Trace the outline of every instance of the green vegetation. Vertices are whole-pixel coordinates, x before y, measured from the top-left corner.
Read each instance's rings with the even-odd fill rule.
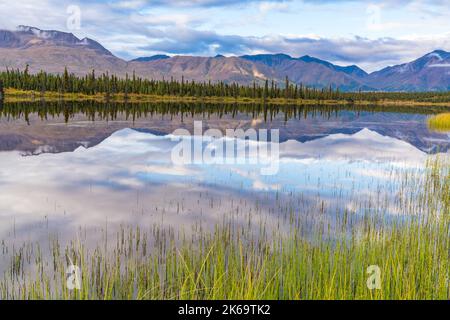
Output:
[[[94,72],[81,78],[66,71],[61,75],[42,72],[35,74],[30,74],[27,67],[24,71],[16,70],[10,70],[0,73],[0,79],[6,89],[13,89],[19,91],[6,91],[6,95],[21,97],[27,96],[26,92],[32,92],[32,96],[45,98],[76,99],[95,99],[128,101],[172,99],[185,100],[189,98],[196,100],[219,100],[244,102],[267,101],[282,103],[299,103],[303,102],[316,103],[323,101],[329,101],[335,103],[359,104],[380,103],[393,103],[446,104],[450,104],[450,92],[409,93],[399,92],[395,93],[381,92],[342,92],[331,87],[327,88],[312,88],[299,84],[295,84],[286,79],[285,84],[281,86],[273,81],[266,80],[261,83],[255,82],[249,86],[236,83],[213,82],[209,81],[202,82],[186,81],[183,77],[180,81],[176,79],[164,80],[153,80],[140,78],[135,75],[120,78],[114,75],[104,74],[99,76]]]
[[[430,128],[437,131],[441,131],[446,132],[450,131],[450,113],[443,113],[432,117],[428,120],[428,124]]]
[[[303,233],[304,227],[293,215],[289,215],[290,230],[281,230],[262,224],[257,230],[226,220],[211,232],[200,228],[193,231],[193,237],[156,227],[148,233],[136,227],[125,227],[118,230],[115,241],[106,238],[95,248],[89,249],[83,236],[64,247],[57,238],[51,238],[50,255],[46,257],[38,244],[28,242],[22,246],[12,248],[3,243],[2,254],[10,254],[10,265],[0,283],[0,299],[7,299],[393,299],[449,299],[450,236],[450,167],[447,159],[429,161],[426,171],[398,176],[401,182],[395,203],[406,215],[397,217],[385,215],[382,201],[369,204],[363,200],[359,204],[364,210],[363,216],[357,218],[350,212],[337,216],[331,226],[319,218],[309,234]],[[66,267],[72,262],[82,269],[81,290],[68,291]],[[381,289],[369,290],[367,286],[367,267],[377,265],[381,270]],[[310,213],[319,217],[325,213],[320,211]]]
[[[1,103],[4,99],[5,94],[4,89],[3,81],[1,79],[0,81],[0,101]]]

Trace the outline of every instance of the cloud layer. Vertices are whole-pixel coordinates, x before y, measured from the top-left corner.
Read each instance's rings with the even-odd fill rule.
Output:
[[[436,49],[450,50],[449,13],[446,0],[421,0],[377,1],[369,5],[364,1],[350,0],[339,1],[327,0],[318,1],[254,0],[193,0],[173,0],[69,1],[44,0],[39,2],[28,0],[19,1],[1,0],[0,11],[3,15],[0,27],[10,29],[20,24],[36,26],[40,28],[70,31],[81,37],[85,36],[96,39],[118,56],[127,59],[161,53],[175,55],[236,55],[258,53],[286,53],[294,56],[311,55],[340,64],[357,64],[371,72],[383,66],[405,62]],[[71,17],[66,8],[76,5],[81,9],[81,29],[70,30],[67,21]],[[334,10],[343,10],[336,14]]]

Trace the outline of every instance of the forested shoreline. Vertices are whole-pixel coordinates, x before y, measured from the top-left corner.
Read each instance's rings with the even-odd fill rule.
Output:
[[[207,98],[216,97],[220,98],[265,100],[276,99],[301,100],[321,100],[344,101],[349,104],[358,101],[376,102],[381,101],[414,101],[419,102],[442,103],[450,102],[450,92],[343,92],[338,89],[329,88],[316,88],[294,83],[286,77],[284,85],[280,85],[273,80],[265,80],[262,84],[256,81],[251,85],[243,85],[235,82],[231,83],[206,81],[202,82],[188,81],[182,76],[181,82],[173,78],[160,80],[145,79],[132,74],[131,76],[127,75],[123,78],[105,73],[99,75],[93,70],[90,74],[80,77],[70,73],[66,69],[63,74],[52,74],[42,71],[36,74],[30,74],[28,67],[23,70],[7,70],[0,73],[0,97],[5,97],[5,89],[13,89],[21,91],[30,91],[35,92],[44,97],[48,93],[56,94],[61,96],[65,94],[100,95],[107,99],[120,94],[125,101],[132,95],[150,95],[166,97],[186,97]]]

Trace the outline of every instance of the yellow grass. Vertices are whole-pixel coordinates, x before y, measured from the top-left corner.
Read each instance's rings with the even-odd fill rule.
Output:
[[[356,105],[372,105],[395,106],[439,106],[450,107],[450,102],[429,102],[390,100],[385,100],[373,101],[359,100],[351,102],[344,100],[318,100],[296,99],[274,98],[269,98],[264,101],[269,104],[285,105],[346,105],[350,103]],[[47,101],[56,101],[60,100],[73,101],[96,101],[103,102],[107,100],[105,93],[99,93],[92,95],[88,95],[80,93],[68,93],[48,92],[42,93],[35,91],[28,91],[6,88],[5,91],[5,102],[28,102],[43,99]],[[169,96],[138,94],[128,94],[126,101],[131,103],[146,102],[193,102],[216,103],[228,103],[251,104],[264,102],[261,98],[206,97],[184,96]],[[120,93],[109,96],[109,101],[116,102],[124,102],[125,98],[124,94]]]
[[[428,124],[430,128],[437,131],[450,132],[450,113],[443,113],[432,117],[428,120]]]

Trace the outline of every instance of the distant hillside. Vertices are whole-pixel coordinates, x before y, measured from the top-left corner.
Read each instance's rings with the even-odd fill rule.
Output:
[[[130,62],[146,62],[159,60],[170,59],[170,56],[164,55],[153,55],[155,56],[146,57],[142,57],[131,60]]]
[[[389,67],[377,72],[372,73],[367,81],[381,90],[392,91],[450,91],[450,53],[442,50],[436,50],[412,62],[400,65]]]

